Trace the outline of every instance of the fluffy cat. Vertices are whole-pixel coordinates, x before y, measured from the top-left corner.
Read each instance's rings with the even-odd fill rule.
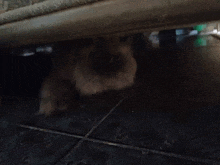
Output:
[[[40,96],[40,107],[39,114],[43,114],[47,116],[52,114],[57,111],[64,110],[78,106],[78,96],[88,96],[105,92],[111,90],[119,90],[124,89],[133,85],[137,68],[137,64],[134,58],[131,44],[132,42],[131,38],[125,41],[122,41],[118,38],[99,38],[94,40],[93,44],[89,45],[84,48],[78,50],[76,54],[73,50],[73,52],[63,56],[63,62],[61,62],[56,70],[52,71],[50,75],[46,78],[42,85]]]

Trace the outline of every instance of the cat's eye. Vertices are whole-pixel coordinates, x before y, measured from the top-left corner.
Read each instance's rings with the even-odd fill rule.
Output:
[[[120,57],[118,56],[112,56],[109,62],[111,63],[116,62],[120,60]]]

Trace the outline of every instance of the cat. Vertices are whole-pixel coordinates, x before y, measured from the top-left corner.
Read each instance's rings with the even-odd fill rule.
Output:
[[[69,108],[73,109],[79,106],[79,97],[84,96],[89,96],[102,93],[107,91],[114,90],[119,90],[124,89],[133,85],[135,80],[135,76],[137,69],[137,64],[135,58],[133,57],[132,42],[132,37],[129,37],[126,41],[121,41],[119,37],[109,37],[107,38],[97,38],[93,40],[93,44],[87,45],[83,48],[80,48],[76,51],[72,51],[68,54],[62,55],[64,59],[55,70],[51,72],[49,76],[45,79],[42,85],[40,93],[40,107],[39,114],[43,114],[47,116],[51,115],[59,111],[67,110]]]

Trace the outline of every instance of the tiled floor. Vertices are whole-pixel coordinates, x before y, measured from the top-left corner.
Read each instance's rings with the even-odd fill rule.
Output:
[[[103,100],[98,97],[89,99],[85,99],[85,103],[79,109],[56,116],[47,118],[34,115],[38,110],[39,103],[37,99],[21,97],[19,98],[4,98],[0,111],[0,165],[21,165],[25,164],[38,165],[50,164],[65,165],[159,165],[215,165],[220,164],[220,124],[219,120],[220,112],[220,105],[218,101],[220,94],[218,84],[218,65],[216,61],[218,60],[218,45],[220,41],[209,36],[204,36],[207,46],[202,46],[195,49],[191,47],[190,42],[194,42],[197,38],[186,39],[179,48],[168,52],[163,50],[156,54],[152,52],[147,56],[141,55],[139,62],[144,64],[139,69],[140,78],[139,85],[127,93],[127,97],[123,98],[122,96],[114,97],[112,95],[106,96]],[[122,95],[125,96],[127,91]],[[181,66],[189,66],[184,68]]]

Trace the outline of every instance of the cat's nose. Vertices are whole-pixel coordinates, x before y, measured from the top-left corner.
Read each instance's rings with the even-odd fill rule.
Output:
[[[111,57],[110,61],[109,62],[109,63],[113,63],[114,61],[114,57]]]

